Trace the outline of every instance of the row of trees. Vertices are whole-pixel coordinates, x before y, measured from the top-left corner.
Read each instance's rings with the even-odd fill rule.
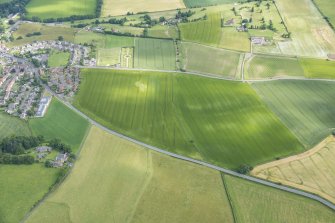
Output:
[[[62,142],[60,139],[53,139],[49,141],[48,146],[54,149],[63,153],[71,153],[71,148],[70,146],[63,143]]]
[[[20,155],[25,153],[25,151],[31,148],[39,146],[44,140],[44,136],[36,136],[38,137],[30,136],[10,136],[12,137],[7,137],[0,141],[0,153],[6,153],[14,155]]]
[[[35,158],[31,155],[27,154],[27,150],[34,148],[41,145],[43,143],[45,143],[44,136],[38,136],[37,137],[31,136],[12,136],[4,138],[0,142],[0,164],[32,164],[35,162]],[[53,139],[48,142],[48,146],[60,152],[65,153],[71,154],[71,147],[65,144],[59,139]],[[75,157],[72,154],[71,157]]]
[[[0,4],[0,17],[6,17],[11,14],[22,13],[26,13],[25,6],[30,0],[12,0],[12,1],[5,3]]]

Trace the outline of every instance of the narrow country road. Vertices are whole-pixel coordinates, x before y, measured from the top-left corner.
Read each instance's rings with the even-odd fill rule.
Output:
[[[335,210],[335,204],[332,203],[318,196],[301,190],[288,187],[276,184],[269,181],[264,180],[254,177],[237,173],[237,172],[227,169],[201,161],[190,158],[166,151],[156,147],[147,144],[114,131],[109,129],[95,121],[80,111],[71,104],[67,102],[62,98],[57,95],[47,86],[45,86],[46,90],[52,94],[52,95],[58,99],[69,108],[77,113],[84,118],[88,120],[91,124],[96,126],[111,134],[119,137],[123,139],[134,143],[148,149],[179,159],[201,165],[221,172],[227,174],[257,183],[288,192],[292,193],[312,199],[317,201],[325,205],[334,210]]]
[[[177,73],[193,75],[203,77],[214,79],[230,81],[239,82],[246,82],[250,83],[257,82],[265,82],[283,80],[292,80],[313,81],[320,81],[331,82],[335,82],[335,79],[306,78],[304,77],[278,77],[259,79],[245,79],[243,76],[243,80],[235,79],[230,78],[221,76],[220,75],[207,73],[193,72],[185,71],[187,72],[176,71],[166,70],[152,69],[132,68],[119,68],[115,67],[97,66],[74,66],[76,67],[84,69],[96,69],[117,70],[138,71],[160,72],[171,73]]]

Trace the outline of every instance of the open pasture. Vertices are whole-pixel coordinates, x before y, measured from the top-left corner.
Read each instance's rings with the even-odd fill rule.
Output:
[[[12,136],[10,135],[15,135],[26,136],[31,135],[31,132],[30,131],[27,123],[20,119],[9,115],[1,111],[0,112],[0,140],[5,137]]]
[[[189,8],[198,7],[203,7],[207,6],[223,4],[236,3],[236,1],[234,0],[184,0],[185,5]],[[247,0],[242,0],[238,2],[247,2]]]
[[[130,26],[128,25],[124,25],[110,24],[106,23],[104,24],[100,24],[96,26],[105,28],[106,31],[111,31],[123,33],[129,33],[135,36],[139,36],[143,35],[144,28]]]
[[[121,49],[120,47],[117,47],[113,48],[108,48],[106,49],[102,48],[97,50],[97,65],[100,66],[113,66],[121,63],[120,60]]]
[[[241,54],[237,52],[229,51],[192,43],[183,42],[182,45],[183,50],[182,55],[184,59],[184,64],[183,68],[188,71],[198,72],[218,75],[230,78],[235,79],[239,77],[239,70],[238,68],[240,60]]]
[[[279,46],[283,54],[326,58],[329,53],[335,53],[335,45],[333,44],[335,41],[335,33],[329,26],[317,9],[311,0],[297,0],[293,1],[289,0],[279,0],[281,1],[276,1],[276,3],[285,23],[292,34],[292,41],[279,42]]]
[[[185,41],[195,42],[197,43],[201,43],[214,46],[219,46],[221,38],[221,20],[219,12],[214,14],[210,14],[206,20],[202,20],[194,22],[187,23],[183,23],[179,24],[179,26],[181,34],[181,39]]]
[[[282,191],[276,189],[229,176],[225,174],[224,179],[227,191],[230,196],[231,203],[237,220],[237,222],[246,222],[250,223],[271,222],[300,223],[327,223],[335,221],[335,215],[334,211],[316,201],[290,193]]]
[[[178,28],[175,26],[170,26],[156,25],[149,29],[148,30],[148,36],[158,38],[179,39]]]
[[[331,0],[313,0],[314,2],[320,10],[325,17],[327,17],[331,24],[335,27],[335,1]]]
[[[166,70],[176,70],[176,55],[174,43],[172,40],[153,39],[143,38],[135,38],[134,61],[134,67],[137,68],[155,69]]]
[[[14,32],[13,33],[14,41],[9,43],[9,46],[13,46],[22,45],[33,42],[34,41],[53,40],[57,40],[59,36],[63,36],[64,40],[67,41],[73,42],[75,37],[75,34],[77,30],[72,28],[61,26],[50,26],[34,23],[24,23],[19,26],[19,29]],[[26,34],[30,33],[34,33],[32,32],[39,32],[42,34],[40,35],[35,35],[30,37],[26,37]],[[16,39],[21,36],[23,38],[21,39]]]
[[[48,191],[50,186],[52,186],[57,178],[59,170],[55,168],[46,168],[40,164],[34,164],[32,165],[0,165],[0,189],[1,193],[0,200],[0,222],[13,223],[20,222],[24,216]]]
[[[49,196],[45,202],[35,210],[27,221],[36,223],[43,222],[61,222],[65,223],[76,222],[145,222],[152,223],[161,222],[165,223],[172,222],[180,223],[189,222],[222,222],[233,223],[232,214],[219,172],[200,166],[179,160],[147,150],[130,142],[109,134],[96,127],[92,127],[81,152],[79,158],[70,174],[59,188]]]
[[[73,152],[74,154],[78,150],[81,143],[84,138],[89,127],[89,123],[83,118],[73,111],[68,108],[56,99],[53,99],[48,108],[47,112],[43,118],[34,118],[29,120],[29,124],[32,130],[35,135],[43,135],[46,139],[50,139],[59,138],[65,143],[71,146]]]
[[[238,32],[235,28],[231,27],[226,27],[222,29],[221,39],[220,37],[220,39],[219,46],[222,48],[240,51],[245,52],[249,52],[250,50],[250,38],[248,33],[246,32]]]
[[[185,8],[185,6],[182,0],[127,0],[119,1],[117,0],[105,0],[102,9],[102,16],[105,17],[110,16],[125,15],[129,12],[135,13],[142,12],[149,12],[162,11]]]
[[[85,31],[81,31],[76,34],[76,35],[74,40],[76,44],[82,44],[86,43],[89,44],[93,44],[99,48],[108,49],[118,47],[130,47],[134,46],[134,38],[132,37],[125,37],[121,36],[107,35]]]
[[[318,59],[309,59],[301,58],[299,60],[305,72],[305,76],[309,78],[318,78],[335,79],[335,61],[324,60]]]
[[[334,96],[335,92],[335,83],[331,82],[317,81],[295,81],[291,80],[287,81],[276,81],[257,83],[252,85],[257,92],[264,100],[268,105],[278,116],[281,120],[299,139],[305,146],[308,149],[314,146],[331,133],[331,128],[335,128],[335,100]]]
[[[48,66],[51,67],[57,67],[66,66],[68,64],[70,57],[70,53],[68,52],[53,51],[49,57],[48,60]]]
[[[286,77],[304,77],[304,71],[301,66],[297,58],[279,57],[264,56],[256,55],[251,58],[245,65],[245,79],[254,79]]]
[[[280,160],[272,162],[256,167],[252,172],[252,174],[258,177],[277,182],[311,192],[319,195],[335,203],[335,169],[333,163],[335,156],[335,137],[330,136],[314,148],[302,154],[297,155]]]
[[[96,0],[80,0],[80,4],[75,0],[31,0],[26,6],[27,16],[31,18],[33,17],[37,17],[41,19],[54,18],[60,18],[69,17],[73,15],[95,15],[96,7]]]
[[[122,133],[150,144],[158,146],[173,152],[200,159],[230,168],[236,168],[241,164],[245,163],[253,165],[271,160],[279,156],[286,156],[300,151],[304,148],[291,133],[267,107],[261,101],[251,87],[247,84],[235,82],[223,81],[175,73],[171,73],[118,71],[93,69],[82,69],[82,83],[79,93],[74,101],[75,106],[91,117],[108,127]]]

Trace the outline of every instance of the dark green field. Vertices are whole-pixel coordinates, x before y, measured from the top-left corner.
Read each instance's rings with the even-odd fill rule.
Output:
[[[36,16],[42,19],[51,18],[58,18],[69,17],[73,15],[94,15],[95,10],[96,6],[96,0],[81,0],[80,4],[75,0],[31,0],[26,7],[28,17],[32,17]]]
[[[253,86],[259,94],[266,102],[273,111],[278,115],[285,125],[289,127],[296,135],[304,145],[308,148],[316,144],[331,133],[331,129],[335,127],[335,82],[313,81],[275,81],[273,82],[268,82],[253,84]]]
[[[298,141],[270,110],[269,111],[249,85],[236,82],[230,82],[173,73],[135,72],[89,69],[83,69],[82,74],[82,84],[78,95],[75,101],[76,106],[91,117],[110,128],[145,142],[167,149],[171,151],[231,168],[235,168],[241,164],[246,163],[253,165],[271,160],[279,156],[286,156],[300,151],[304,148]]]
[[[29,123],[32,130],[35,135],[43,135],[48,139],[59,138],[65,143],[71,146],[75,154],[80,145],[86,133],[89,126],[89,122],[68,108],[56,99],[53,99],[44,118],[35,118],[30,120]]]

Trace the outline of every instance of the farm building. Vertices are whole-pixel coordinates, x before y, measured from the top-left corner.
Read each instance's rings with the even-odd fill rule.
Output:
[[[53,167],[62,167],[64,164],[68,159],[68,156],[65,152],[64,154],[60,153],[60,155],[59,153],[55,159],[56,160],[52,162]]]
[[[36,152],[41,153],[47,152],[51,152],[52,150],[52,148],[47,146],[38,146],[40,147],[36,147]]]
[[[252,44],[259,45],[263,45],[265,42],[265,38],[263,37],[251,37],[251,40]]]

